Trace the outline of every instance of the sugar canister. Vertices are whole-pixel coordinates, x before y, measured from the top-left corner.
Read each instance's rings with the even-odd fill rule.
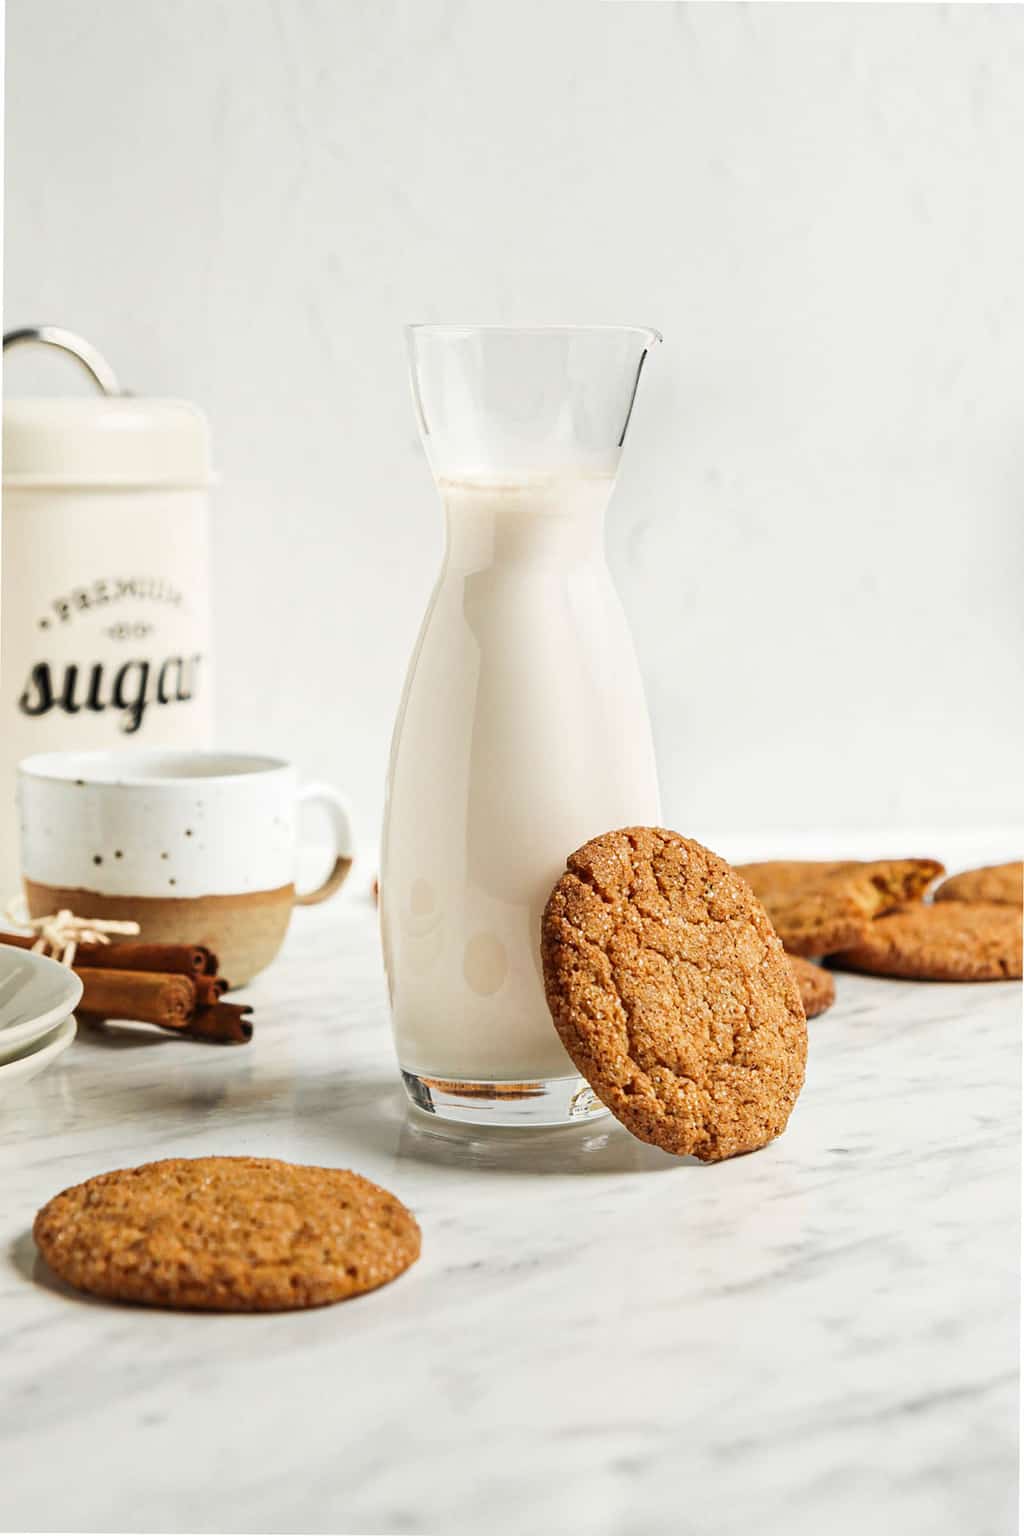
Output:
[[[4,337],[5,364],[15,346],[38,344],[58,347],[77,359],[97,389],[82,397],[6,397],[3,409],[2,585],[0,602],[0,904],[18,889],[14,770],[20,758],[37,751],[135,746],[207,746],[212,724],[208,550],[209,431],[199,409],[185,401],[139,397],[122,391],[108,363],[88,342],[60,328],[46,326],[11,332]]]

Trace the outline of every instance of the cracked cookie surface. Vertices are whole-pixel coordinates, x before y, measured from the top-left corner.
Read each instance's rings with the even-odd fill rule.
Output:
[[[876,975],[939,981],[973,981],[1019,979],[1022,974],[1022,937],[1020,916],[1014,908],[1000,904],[948,900],[941,903],[921,904],[888,914],[874,922],[867,937],[853,949],[835,955],[831,962],[840,968]]]
[[[953,901],[990,902],[1015,907],[1019,912],[1024,902],[1024,863],[1017,861],[961,872],[945,880],[935,893],[934,901]]]
[[[73,1287],[104,1297],[176,1308],[228,1311],[274,1311],[319,1306],[373,1289],[400,1275],[419,1256],[421,1235],[414,1217],[396,1197],[355,1173],[250,1157],[204,1157],[171,1159],[102,1174],[60,1193],[39,1211],[32,1231],[37,1245],[53,1271]]]
[[[868,934],[873,919],[905,902],[919,899],[931,882],[944,872],[942,864],[932,859],[896,859],[868,861],[772,861],[735,866],[765,907],[788,953],[799,956],[823,956],[852,947]]]
[[[806,1022],[793,972],[763,908],[729,864],[696,842],[658,828],[628,828],[594,839],[571,856],[548,901],[542,921],[542,954],[546,993],[555,1026],[570,1057],[608,1108],[635,1136],[674,1152],[713,1161],[760,1148],[783,1132],[802,1085],[806,1055]]]
[[[807,1019],[818,1016],[827,1010],[835,1002],[835,981],[829,972],[805,959],[791,955],[787,957],[796,980]]]

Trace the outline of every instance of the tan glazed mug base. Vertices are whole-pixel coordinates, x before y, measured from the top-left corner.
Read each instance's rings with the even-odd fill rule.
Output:
[[[242,986],[274,960],[286,935],[292,907],[324,901],[343,883],[352,861],[351,815],[346,798],[327,784],[297,785],[294,767],[285,760],[256,754],[135,748],[114,752],[73,752],[36,755],[18,765],[18,793],[22,876],[29,914],[34,920],[68,909],[77,917],[138,922],[143,942],[204,944],[217,955],[222,975],[232,987]],[[296,889],[294,876],[300,807],[317,804],[331,825],[331,872],[311,890]]]
[[[25,878],[23,882],[30,918],[43,917],[67,908],[78,916],[135,921],[140,924],[140,939],[146,942],[204,944],[214,952],[230,988],[241,987],[271,963],[282,946],[296,898],[293,884],[270,890],[238,894],[175,898],[103,895],[87,889],[45,885]]]

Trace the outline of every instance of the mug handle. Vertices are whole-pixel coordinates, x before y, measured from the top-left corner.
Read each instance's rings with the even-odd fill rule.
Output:
[[[346,798],[330,786],[323,784],[312,784],[299,788],[296,798],[297,806],[313,803],[321,805],[327,811],[332,830],[335,856],[332,868],[324,881],[307,892],[295,892],[295,905],[312,905],[324,901],[336,892],[344,882],[351,867],[353,856],[353,844],[350,807]]]

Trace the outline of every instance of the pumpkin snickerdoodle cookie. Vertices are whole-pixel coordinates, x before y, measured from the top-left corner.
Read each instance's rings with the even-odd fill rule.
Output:
[[[795,977],[806,1017],[810,1019],[824,1013],[835,1001],[835,981],[829,972],[807,960],[796,956],[788,956],[789,963]]]
[[[934,895],[934,901],[950,901],[993,902],[1014,907],[1019,911],[1024,903],[1024,863],[1017,861],[967,871],[951,876],[940,885]]]
[[[982,981],[1022,977],[1022,934],[1019,913],[1005,904],[958,901],[946,901],[941,903],[917,904],[879,918],[871,925],[868,935],[857,946],[832,957],[831,963],[841,968],[883,976],[942,981]]]
[[[774,861],[735,866],[765,907],[787,951],[798,956],[827,955],[851,947],[865,937],[874,918],[909,901],[918,900],[935,878],[945,872],[941,863],[927,858],[871,861]]]
[[[49,1266],[70,1285],[103,1297],[174,1308],[252,1312],[316,1307],[373,1289],[400,1275],[420,1254],[420,1232],[414,1217],[396,1197],[354,1173],[251,1157],[202,1157],[167,1160],[102,1174],[57,1195],[37,1214],[32,1235]]]
[[[763,908],[728,864],[699,844],[668,830],[640,827],[611,832],[591,841],[572,855],[547,904],[542,923],[542,954],[547,1000],[566,1051],[605,1104],[634,1135],[674,1153],[714,1161],[762,1147],[783,1131],[803,1082],[807,1042],[805,1017],[794,976]]]

